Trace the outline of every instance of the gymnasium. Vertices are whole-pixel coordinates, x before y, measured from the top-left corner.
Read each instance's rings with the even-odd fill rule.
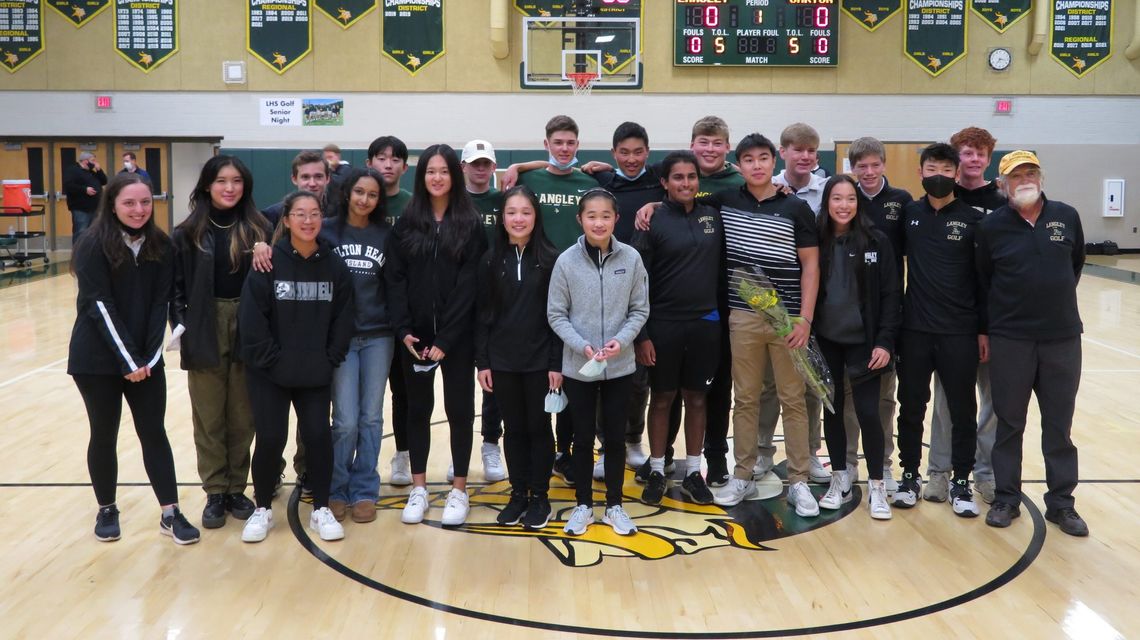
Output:
[[[1120,457],[1140,445],[1140,414],[1127,398],[1140,384],[1140,50],[1140,6],[1125,0],[0,0],[0,177],[5,187],[0,219],[0,485],[0,606],[9,638],[596,638],[1021,638],[1118,639],[1140,637],[1136,572],[1140,564],[1140,474]],[[439,142],[460,150],[472,139],[493,143],[499,181],[510,165],[546,159],[544,126],[561,113],[580,127],[578,160],[614,163],[614,128],[633,120],[648,131],[650,164],[691,145],[693,123],[712,114],[728,123],[730,148],[755,131],[777,142],[784,127],[802,121],[819,132],[818,165],[831,176],[853,171],[846,150],[863,136],[883,141],[888,182],[921,197],[920,152],[967,127],[983,127],[997,140],[985,178],[994,180],[1004,154],[1025,149],[1039,158],[1044,194],[1077,209],[1089,252],[1077,289],[1083,357],[1071,437],[1081,454],[1076,504],[1091,533],[1069,537],[1045,519],[1046,476],[1037,399],[1030,401],[1024,446],[1022,515],[1007,528],[988,527],[982,518],[957,518],[948,505],[924,501],[884,522],[868,518],[866,476],[853,501],[815,518],[802,518],[779,496],[726,507],[685,500],[679,471],[660,504],[645,504],[632,467],[624,468],[624,502],[638,533],[623,537],[598,524],[581,537],[562,532],[575,500],[575,489],[556,477],[550,482],[551,525],[537,530],[495,524],[512,493],[507,480],[487,481],[478,451],[472,455],[468,519],[456,528],[437,521],[450,484],[443,383],[436,379],[426,483],[432,510],[422,527],[400,523],[409,487],[389,485],[389,460],[395,452],[390,402],[385,402],[375,522],[344,522],[344,540],[324,541],[305,524],[313,510],[290,465],[275,501],[276,529],[262,544],[243,543],[241,521],[202,530],[200,543],[177,548],[157,531],[155,501],[129,411],[124,411],[118,437],[118,495],[123,539],[104,545],[90,533],[97,507],[87,466],[88,414],[67,367],[79,285],[71,272],[73,220],[62,185],[67,169],[91,157],[113,177],[128,156],[151,176],[154,222],[168,234],[188,217],[190,196],[208,159],[231,154],[249,167],[258,210],[294,191],[289,165],[299,152],[336,145],[350,167],[365,167],[371,140],[396,135],[410,151],[401,187],[411,191],[420,153]],[[198,476],[188,377],[177,351],[165,351],[165,425],[177,473],[178,503],[196,527],[207,499]],[[776,475],[786,477],[782,426],[777,429]],[[292,421],[285,460],[295,451]]]

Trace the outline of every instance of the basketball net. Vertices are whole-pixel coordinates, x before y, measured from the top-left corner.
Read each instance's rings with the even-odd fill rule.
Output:
[[[573,95],[578,96],[587,96],[591,94],[593,84],[597,77],[595,73],[585,73],[575,72],[565,74],[571,83],[571,87]]]

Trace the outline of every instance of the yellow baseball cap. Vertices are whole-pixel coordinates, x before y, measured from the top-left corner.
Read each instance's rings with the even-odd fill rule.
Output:
[[[1009,175],[1014,169],[1023,164],[1031,164],[1040,168],[1040,163],[1037,157],[1033,152],[1022,150],[1015,150],[1002,157],[999,164],[999,174],[1003,176]]]

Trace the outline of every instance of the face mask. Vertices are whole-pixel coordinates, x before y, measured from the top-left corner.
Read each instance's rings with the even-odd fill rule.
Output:
[[[124,162],[124,166],[123,164],[125,170],[130,171],[133,169],[133,164],[130,162]]]
[[[548,163],[553,167],[558,170],[567,170],[573,167],[578,164],[578,160],[576,156],[567,164],[560,164],[551,153],[548,158]]]
[[[623,172],[619,169],[616,175],[620,176],[621,178],[631,182],[637,180],[644,175],[647,171],[647,166],[643,166],[640,172],[635,176],[629,177]]]
[[[948,196],[953,193],[956,183],[954,178],[942,175],[934,175],[922,179],[922,185],[926,193],[935,198],[943,198]]]

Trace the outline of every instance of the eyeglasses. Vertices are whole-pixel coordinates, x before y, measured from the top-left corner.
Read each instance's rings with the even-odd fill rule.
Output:
[[[320,213],[290,213],[289,216],[294,219],[299,221],[306,222],[319,220],[322,217]]]

